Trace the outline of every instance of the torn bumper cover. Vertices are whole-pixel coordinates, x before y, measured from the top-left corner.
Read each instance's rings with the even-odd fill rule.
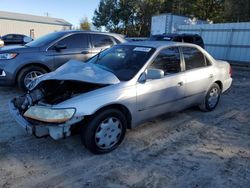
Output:
[[[53,139],[57,140],[71,135],[71,126],[83,120],[83,117],[74,117],[64,123],[54,124],[50,124],[46,123],[42,124],[33,124],[26,120],[20,113],[18,109],[19,108],[16,108],[12,100],[9,103],[9,110],[11,114],[17,122],[20,125],[25,129],[27,133],[33,135],[37,137],[42,137],[50,135]]]

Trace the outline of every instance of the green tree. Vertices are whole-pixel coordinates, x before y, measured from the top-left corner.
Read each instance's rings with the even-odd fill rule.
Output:
[[[97,28],[101,28],[99,27],[105,26],[107,30],[114,31],[118,31],[119,29],[119,24],[120,20],[119,15],[118,1],[116,0],[101,0],[97,9],[95,10],[93,20],[93,25]]]
[[[215,22],[236,21],[250,21],[250,0],[238,0],[236,4],[233,0],[100,0],[99,7],[95,10],[93,20],[93,25],[99,28],[104,26],[107,30],[112,32],[116,32],[130,36],[149,36],[150,32],[151,24],[151,20],[152,16],[162,13],[170,13],[183,15],[188,16],[195,17],[199,19],[208,20]]]
[[[85,30],[91,30],[91,23],[89,22],[87,17],[86,17],[83,19],[82,20],[80,23],[80,29]]]
[[[248,0],[237,0],[237,3],[235,3],[235,0],[225,0],[224,15],[225,21],[228,22],[246,22],[250,21],[250,1]]]
[[[225,19],[223,17],[224,7],[224,0],[196,0],[195,4],[194,5],[194,12],[196,17],[200,19],[206,20],[210,20],[214,22],[221,22]]]

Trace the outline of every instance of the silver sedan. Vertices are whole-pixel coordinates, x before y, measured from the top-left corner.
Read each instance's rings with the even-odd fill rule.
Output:
[[[126,129],[131,129],[150,119],[163,114],[178,111],[193,106],[198,106],[204,111],[211,111],[215,109],[219,101],[221,94],[227,90],[231,85],[232,81],[231,74],[231,67],[227,62],[216,60],[203,49],[196,45],[192,44],[165,42],[142,41],[129,43],[120,44],[102,52],[90,59],[85,63],[73,60],[62,66],[55,71],[41,76],[30,84],[30,91],[24,95],[13,99],[10,103],[10,110],[17,122],[26,129],[27,132],[38,137],[50,135],[53,139],[59,139],[71,135],[73,129],[80,127],[82,142],[91,152],[99,154],[109,152],[115,149],[122,141],[125,135]]]

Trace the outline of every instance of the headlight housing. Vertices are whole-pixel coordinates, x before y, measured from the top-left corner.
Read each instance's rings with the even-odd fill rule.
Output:
[[[75,110],[74,108],[60,109],[53,109],[49,107],[39,106],[33,106],[29,108],[24,114],[25,117],[36,120],[49,123],[63,123],[67,121],[72,118],[75,112]]]
[[[19,54],[15,53],[0,53],[0,60],[6,60],[13,59]]]

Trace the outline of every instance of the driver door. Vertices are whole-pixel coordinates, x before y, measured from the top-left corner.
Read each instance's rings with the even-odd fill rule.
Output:
[[[140,115],[141,121],[148,119],[167,112],[178,110],[180,106],[176,105],[184,96],[184,87],[185,77],[181,67],[181,62],[179,48],[177,47],[173,47],[164,49],[160,52],[152,63],[147,69],[160,69],[164,71],[164,77],[157,79],[147,80],[144,82],[138,82],[137,87],[137,110]]]

